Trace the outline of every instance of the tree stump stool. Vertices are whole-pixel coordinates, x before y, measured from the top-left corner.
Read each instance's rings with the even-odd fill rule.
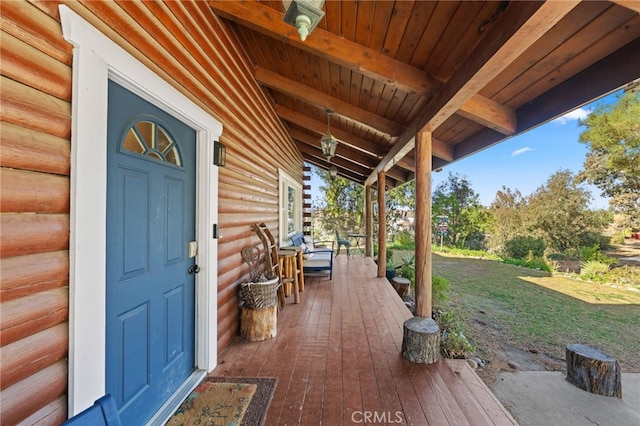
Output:
[[[619,363],[616,358],[610,356],[600,350],[584,344],[571,344],[566,347],[567,380],[579,388],[594,394],[622,398],[621,371]]]
[[[278,307],[276,303],[275,305],[261,309],[257,309],[245,307],[242,308],[241,331],[241,336],[245,339],[251,341],[260,341],[273,338],[277,333],[277,315]]]
[[[440,332],[438,324],[432,318],[418,317],[413,317],[404,322],[403,331],[402,356],[406,359],[414,363],[431,364],[438,361],[440,353]]]
[[[392,278],[391,282],[393,287],[401,297],[402,297],[406,296],[409,292],[411,282],[408,278],[400,277],[397,276]]]

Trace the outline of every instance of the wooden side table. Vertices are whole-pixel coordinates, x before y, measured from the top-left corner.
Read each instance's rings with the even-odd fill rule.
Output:
[[[396,276],[391,281],[392,285],[399,295],[399,296],[403,297],[409,294],[411,282],[410,280],[404,277],[400,277]]]
[[[297,266],[297,253],[292,250],[279,250],[278,254],[282,267],[282,282],[285,289],[285,293],[287,296],[292,293],[290,287],[293,286],[294,302],[296,304],[300,302],[299,297],[299,292],[300,290],[298,277],[299,273]]]
[[[300,247],[290,246],[280,248],[281,251],[291,251],[296,253],[297,265],[296,265],[298,277],[299,288],[301,292],[304,291],[305,286],[304,281],[304,264],[303,266],[304,258],[304,253]]]

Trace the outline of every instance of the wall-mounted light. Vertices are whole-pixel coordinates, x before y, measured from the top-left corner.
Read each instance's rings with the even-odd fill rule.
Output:
[[[213,164],[220,167],[224,167],[226,164],[226,146],[218,141],[214,141]]]
[[[335,156],[336,149],[338,142],[332,135],[330,125],[330,118],[333,113],[333,110],[326,109],[327,115],[328,129],[326,134],[322,136],[320,140],[322,152],[326,159],[330,161],[333,156]]]
[[[331,165],[329,168],[328,173],[329,171],[329,175],[332,180],[337,176],[338,172],[338,171],[335,165]]]
[[[325,0],[281,0],[286,11],[284,18],[285,22],[297,28],[301,40],[305,41],[307,37],[315,28],[321,19],[324,17],[325,13],[322,9]]]

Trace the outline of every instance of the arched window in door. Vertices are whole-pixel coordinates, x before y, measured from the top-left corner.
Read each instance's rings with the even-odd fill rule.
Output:
[[[125,151],[182,167],[182,164],[178,148],[174,140],[166,129],[160,124],[147,118],[136,121],[130,125],[122,140],[121,149]]]

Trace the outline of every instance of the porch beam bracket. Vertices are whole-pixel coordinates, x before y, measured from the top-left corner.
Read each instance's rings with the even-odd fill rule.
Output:
[[[516,133],[516,114],[514,110],[498,103],[492,100],[476,94],[463,104],[457,114],[484,126],[492,129],[504,135],[510,136]]]

